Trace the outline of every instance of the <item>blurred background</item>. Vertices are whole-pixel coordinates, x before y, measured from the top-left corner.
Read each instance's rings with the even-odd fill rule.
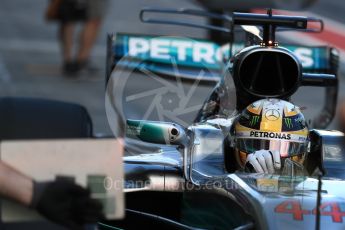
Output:
[[[57,36],[58,26],[56,22],[46,22],[43,16],[50,0],[2,0],[0,10],[0,96],[38,97],[79,103],[87,108],[93,121],[95,133],[111,134],[104,106],[106,42],[107,33],[140,33],[156,35],[164,35],[185,36],[199,38],[207,38],[207,32],[203,30],[172,26],[162,25],[144,24],[139,21],[139,12],[142,7],[149,6],[172,8],[189,8],[200,9],[204,7],[200,2],[183,0],[154,0],[109,0],[109,4],[103,19],[102,27],[92,52],[90,60],[97,70],[74,77],[68,77],[63,75],[61,53]],[[338,48],[341,56],[340,69],[340,75],[339,102],[345,95],[345,85],[343,77],[345,69],[343,65],[344,61],[342,50],[345,50],[345,17],[343,17],[345,10],[345,2],[337,0],[318,0],[311,6],[296,14],[320,17],[325,20],[325,31],[323,36],[310,35],[296,35],[282,34],[282,39],[288,42],[310,45],[327,44]],[[321,109],[324,100],[323,90],[318,88],[302,88],[293,99],[298,105],[306,107],[306,115],[310,116]],[[330,128],[337,128],[336,119],[331,124]]]

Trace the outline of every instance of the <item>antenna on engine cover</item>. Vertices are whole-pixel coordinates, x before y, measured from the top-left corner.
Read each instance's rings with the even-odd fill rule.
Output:
[[[261,43],[261,46],[278,46],[278,44],[275,40],[275,36],[276,26],[272,24],[267,24],[263,26],[263,39]],[[270,7],[267,11],[267,14],[269,18],[272,18],[272,10]]]
[[[298,16],[276,15],[273,14],[272,9],[268,9],[266,14],[242,13],[234,12],[232,17],[234,25],[240,25],[261,26],[263,31],[263,37],[262,41],[260,45],[266,47],[270,47],[278,45],[275,39],[275,35],[276,31],[285,30],[300,30],[310,32],[321,32],[323,28],[323,24],[322,20],[317,19]],[[318,23],[319,25],[318,29],[308,28],[308,22]]]

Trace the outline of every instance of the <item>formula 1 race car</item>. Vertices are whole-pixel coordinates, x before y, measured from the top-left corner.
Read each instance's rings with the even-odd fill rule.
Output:
[[[109,35],[107,69],[107,112],[119,135],[123,135],[118,129],[126,132],[125,180],[126,216],[124,220],[108,223],[102,227],[109,229],[116,228],[133,229],[142,228],[165,229],[294,229],[344,229],[345,203],[345,164],[343,132],[325,129],[334,116],[337,96],[338,80],[337,76],[338,58],[336,50],[330,47],[316,47],[293,45],[280,45],[276,39],[276,32],[284,30],[299,30],[313,32],[321,32],[324,24],[318,19],[295,16],[274,15],[270,9],[266,14],[235,13],[231,16],[193,10],[173,10],[148,8],[141,11],[141,19],[146,22],[198,27],[229,32],[232,39],[229,44],[220,46],[210,41],[177,37],[166,37],[126,34]],[[276,98],[288,101],[303,86],[324,87],[326,96],[323,109],[314,119],[309,133],[308,162],[304,165],[307,173],[303,175],[288,175],[253,173],[238,171],[234,163],[231,129],[240,112],[255,101],[264,98]],[[221,19],[231,23],[231,29],[180,21],[147,17],[146,13],[162,13],[182,15],[194,15]],[[147,87],[145,83],[150,77],[166,85],[157,89],[143,91],[127,96],[128,91]],[[184,94],[184,87],[180,88],[179,83],[188,85],[199,100],[207,100],[200,106],[187,104],[188,93]],[[179,111],[185,116],[188,112],[179,109],[184,102],[183,108],[194,108],[193,116],[181,118],[172,115]],[[238,26],[245,31],[245,42],[239,42],[232,38],[239,34]],[[196,91],[206,85],[214,87],[209,95]],[[146,111],[141,120],[136,119],[144,112],[135,113],[135,109]],[[150,114],[158,103],[158,115]],[[158,121],[149,121],[156,116]],[[147,100],[154,104],[145,104]],[[129,87],[135,81],[135,86]]]

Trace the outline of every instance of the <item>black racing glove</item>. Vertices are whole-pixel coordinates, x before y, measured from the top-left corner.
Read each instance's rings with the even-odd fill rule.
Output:
[[[65,180],[56,180],[49,182],[34,182],[33,196],[30,207],[36,209],[41,215],[58,224],[68,227],[70,229],[82,229],[84,224],[93,224],[104,218],[102,210],[102,204],[98,201],[90,197],[90,190],[85,189],[71,181]]]

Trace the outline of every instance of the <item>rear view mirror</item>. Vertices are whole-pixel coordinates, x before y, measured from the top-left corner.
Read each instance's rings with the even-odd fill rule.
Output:
[[[145,120],[132,120],[128,119],[126,129],[126,136],[132,138],[139,139],[143,141],[157,144],[174,145],[178,145],[185,146],[188,141],[188,138],[184,129],[182,126],[169,122],[143,121]]]

